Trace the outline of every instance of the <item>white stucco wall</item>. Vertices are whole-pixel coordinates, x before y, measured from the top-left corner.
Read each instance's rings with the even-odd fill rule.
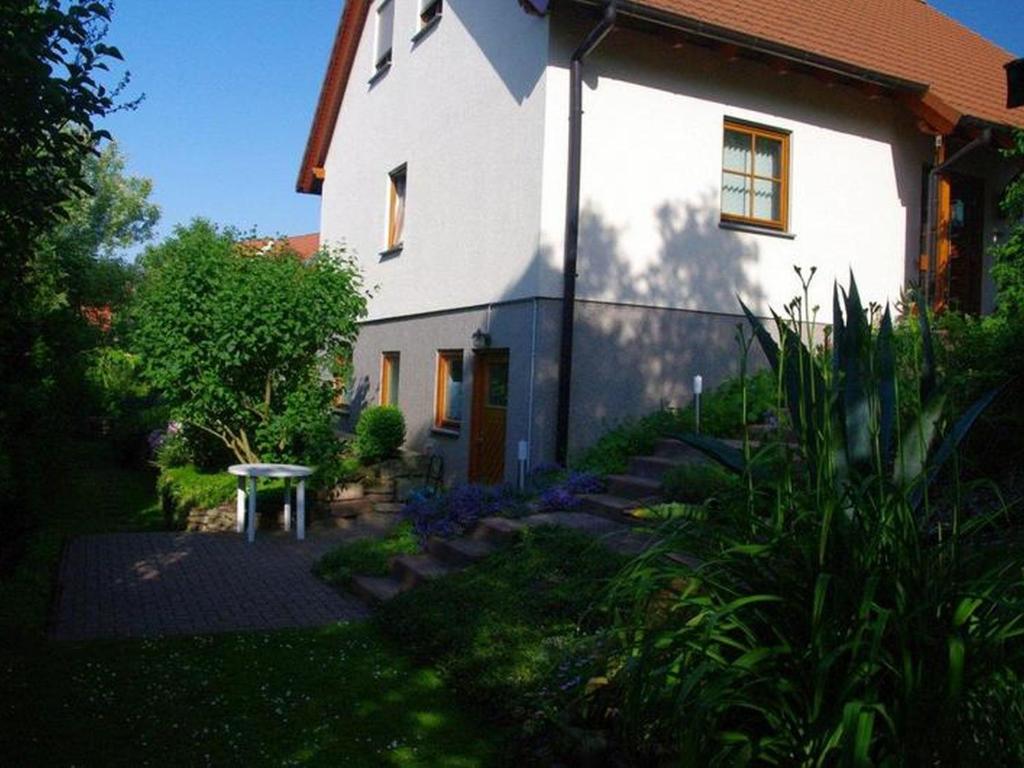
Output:
[[[511,0],[446,0],[441,22],[415,45],[411,39],[418,28],[418,0],[392,0],[396,6],[393,62],[389,72],[371,85],[377,3],[371,8],[326,161],[320,228],[324,241],[344,241],[359,254],[368,285],[378,286],[370,305],[370,320],[472,305],[537,294],[536,255],[539,243],[548,20],[527,14]],[[408,166],[407,211],[403,253],[388,260],[378,256],[385,245],[388,173],[405,162]]]
[[[832,280],[837,275],[844,284],[851,266],[866,299],[895,299],[917,257],[922,166],[929,158],[930,140],[917,131],[910,116],[890,101],[872,100],[855,90],[796,75],[779,76],[765,66],[738,61],[695,47],[674,48],[662,39],[618,30],[587,60],[584,93],[582,208],[578,294],[581,298],[729,313],[737,311],[736,293],[760,311],[781,307],[800,290],[792,266],[819,267],[812,302],[822,305],[821,320],[830,320]],[[791,131],[790,239],[719,228],[723,121],[728,116]],[[557,296],[561,288],[559,268],[563,241],[569,76],[566,65],[571,51],[593,22],[555,15],[552,25],[551,65],[547,74],[547,110],[542,237],[550,262],[542,272],[542,293]]]

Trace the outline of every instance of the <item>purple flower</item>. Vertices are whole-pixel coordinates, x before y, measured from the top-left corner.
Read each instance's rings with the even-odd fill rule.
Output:
[[[458,486],[444,493],[434,495],[423,493],[413,494],[401,513],[412,522],[415,531],[422,540],[432,536],[448,538],[460,535],[483,517],[499,514],[507,510],[517,502],[513,493],[509,487],[492,487],[471,484]]]
[[[581,500],[571,492],[562,486],[555,486],[545,491],[541,495],[539,502],[540,508],[545,511],[571,510],[577,507],[581,504]]]
[[[603,479],[597,475],[589,472],[583,472],[573,470],[562,484],[565,489],[571,493],[577,495],[582,494],[599,493],[603,491],[605,487]]]
[[[155,455],[156,451],[159,449],[166,439],[167,435],[162,429],[155,429],[148,433],[147,438],[147,442],[151,455]]]

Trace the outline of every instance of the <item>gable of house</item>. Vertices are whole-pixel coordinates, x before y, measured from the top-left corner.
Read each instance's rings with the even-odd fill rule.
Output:
[[[619,16],[674,27],[688,34],[791,61],[809,69],[866,82],[899,96],[916,114],[941,133],[950,133],[960,122],[974,120],[993,125],[1024,128],[1024,113],[1007,108],[1005,67],[1015,56],[919,0],[763,0],[754,7],[742,0],[641,0],[619,3]],[[348,0],[340,21],[297,180],[297,192],[320,194],[324,163],[372,0]],[[536,0],[518,0],[526,12],[547,13],[549,3]],[[602,6],[598,0],[578,0],[585,5]]]

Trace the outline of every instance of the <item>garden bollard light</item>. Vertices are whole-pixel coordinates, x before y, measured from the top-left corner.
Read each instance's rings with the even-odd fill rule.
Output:
[[[701,421],[701,398],[703,386],[703,380],[701,375],[696,375],[693,380],[694,405],[695,411],[695,432],[700,435],[701,429],[700,423]]]

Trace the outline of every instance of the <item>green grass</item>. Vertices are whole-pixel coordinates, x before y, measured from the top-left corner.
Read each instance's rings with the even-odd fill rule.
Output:
[[[42,632],[53,588],[56,568],[63,542],[73,536],[97,532],[161,530],[164,526],[164,517],[154,492],[155,473],[124,468],[115,461],[113,449],[108,444],[69,441],[50,447],[46,460],[51,468],[46,475],[49,485],[42,494],[41,509],[35,511],[40,524],[30,535],[25,551],[15,572],[0,582],[0,636],[13,634],[37,636]]]
[[[44,630],[61,545],[67,536],[116,530],[159,530],[164,522],[155,494],[153,474],[120,468],[105,445],[72,443],[58,455],[48,456],[54,481],[46,508],[37,510],[39,526],[14,574],[0,584],[0,761],[9,766],[215,765],[446,766],[454,768],[493,765],[504,733],[482,724],[446,689],[437,670],[415,666],[404,651],[382,637],[372,623],[338,624],[320,629],[159,639],[58,643],[47,640]]]
[[[157,480],[157,492],[168,500],[172,518],[169,522],[175,527],[183,526],[189,512],[194,509],[211,509],[234,501],[238,478],[223,471],[204,471],[191,464],[173,467],[162,469]],[[284,480],[263,478],[257,481],[257,507],[263,509],[281,507],[284,497]]]
[[[363,539],[343,545],[323,556],[314,568],[315,575],[329,583],[340,586],[346,586],[355,575],[383,576],[389,572],[391,558],[404,554],[414,554],[421,551],[421,546],[410,522],[402,521],[386,536],[379,539]]]
[[[313,630],[80,644],[47,644],[45,653],[10,656],[2,663],[4,696],[0,748],[5,764],[23,766],[89,765],[404,766],[450,766],[454,768],[492,765],[493,739],[460,710],[435,671],[418,668],[384,644],[370,624],[348,624]]]
[[[626,562],[587,536],[567,529],[543,528],[527,532],[520,541],[471,567],[422,586],[387,603],[378,614],[378,626],[420,660],[436,665],[460,696],[500,719],[515,721],[557,705],[559,698],[570,693],[581,626],[588,623],[588,612],[608,580]]]

